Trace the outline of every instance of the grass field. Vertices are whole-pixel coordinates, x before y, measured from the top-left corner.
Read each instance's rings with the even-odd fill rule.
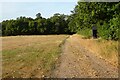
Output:
[[[55,64],[58,59],[58,58],[60,54],[61,48],[60,46],[63,40],[69,36],[67,35],[48,35],[46,36],[42,35],[40,36],[16,36],[6,37],[2,37],[2,70],[2,77],[4,78],[9,77],[13,78],[14,77],[18,78],[22,77],[23,78],[27,78],[32,77],[32,78],[36,77],[38,78],[48,76],[50,75],[52,70],[55,68]]]
[[[56,64],[59,59],[60,54],[62,50],[61,49],[61,44],[63,44],[64,40],[70,35],[41,35],[39,36],[15,36],[5,37],[1,37],[2,39],[2,77],[5,78],[11,77],[12,79],[13,77],[20,78],[36,78],[47,77],[51,75],[53,70],[55,69]],[[74,39],[78,40],[82,46],[96,55],[108,61],[115,66],[119,65],[118,64],[118,42],[116,41],[109,41],[101,39],[91,39],[93,38],[88,39],[83,36],[75,34],[70,37],[72,37],[74,36]]]

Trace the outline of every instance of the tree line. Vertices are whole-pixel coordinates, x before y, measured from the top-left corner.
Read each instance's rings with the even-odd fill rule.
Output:
[[[66,20],[67,16],[67,15],[57,13],[53,16],[47,19],[42,17],[40,13],[38,13],[37,15],[36,13],[36,18],[34,19],[29,17],[29,18],[24,17],[20,17],[15,20],[7,20],[2,22],[2,34],[3,36],[20,35],[39,35],[43,34],[41,35],[46,34],[69,34],[70,32],[70,30],[68,28],[68,20]]]
[[[120,22],[120,2],[80,2],[79,0],[73,11],[72,10],[70,15],[66,15],[57,13],[52,16],[53,17],[47,18],[48,19],[42,17],[40,13],[36,14],[36,18],[34,19],[30,17],[20,17],[15,20],[6,20],[0,23],[1,26],[2,24],[2,29],[0,29],[0,34],[2,31],[2,36],[22,35],[40,35],[47,34],[71,34],[76,33],[89,37],[91,37],[92,31],[92,26],[97,26],[98,34],[98,36],[105,39],[118,40],[119,38],[118,34],[119,30]]]

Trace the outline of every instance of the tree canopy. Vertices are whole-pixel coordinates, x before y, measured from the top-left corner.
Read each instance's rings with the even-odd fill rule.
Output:
[[[72,32],[73,30],[74,32],[82,34],[86,36],[91,36],[91,29],[93,25],[97,26],[98,30],[98,36],[103,38],[105,39],[109,39],[118,40],[118,31],[120,24],[120,2],[77,2],[79,3],[75,6],[72,16],[72,18],[68,25]]]

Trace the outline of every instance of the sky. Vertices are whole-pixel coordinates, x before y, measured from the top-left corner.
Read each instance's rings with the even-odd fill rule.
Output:
[[[16,0],[17,1],[12,1],[10,2],[5,0],[4,2],[0,2],[0,22],[4,20],[15,19],[18,17],[22,16],[35,18],[37,13],[41,13],[42,17],[47,18],[51,17],[52,16],[54,15],[52,14],[58,13],[62,14],[66,14],[68,15],[72,13],[69,11],[72,11],[77,3],[78,2],[73,0],[67,1],[64,0],[62,1],[59,0],[57,1],[52,0],[47,2],[46,0],[43,1],[43,0],[37,2],[37,1],[30,2],[33,0],[29,1],[29,2],[24,0],[23,3],[21,0],[20,2]]]

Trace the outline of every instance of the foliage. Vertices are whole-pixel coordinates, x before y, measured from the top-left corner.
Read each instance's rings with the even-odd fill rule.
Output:
[[[98,30],[98,36],[105,39],[109,40],[110,39],[114,40],[118,40],[118,31],[120,24],[120,2],[86,2],[83,0],[83,2],[78,1],[78,3],[75,7],[73,11],[70,11],[73,13],[69,15],[66,15],[57,13],[52,16],[53,17],[47,18],[48,19],[42,17],[40,13],[36,14],[36,18],[35,19],[23,17],[20,17],[15,20],[7,20],[2,22],[2,34],[3,36],[18,35],[32,35],[49,34],[69,34],[78,33],[87,36],[91,36],[92,34],[91,30],[93,25],[96,25]]]
[[[89,38],[93,35],[90,34],[92,34],[92,30],[87,28],[88,29],[83,29],[77,32],[79,34],[83,35],[87,38]]]
[[[40,13],[38,13],[37,15],[36,13],[36,17],[35,19],[23,17],[22,16],[18,18],[15,20],[7,20],[2,22],[2,35],[4,36],[19,35],[34,35],[49,34],[69,34],[70,32],[68,28],[68,22],[66,18],[67,18],[67,15],[61,14],[56,13],[55,15],[50,18],[46,19],[42,17]]]
[[[106,39],[118,40],[118,31],[120,24],[120,2],[93,2],[81,2],[79,1],[75,8],[73,12],[72,18],[68,25],[72,32],[73,31],[79,33],[86,36],[92,35],[89,31],[89,29],[92,29],[92,25],[96,25],[98,28],[98,36],[103,38]],[[88,33],[87,31],[88,29]]]

